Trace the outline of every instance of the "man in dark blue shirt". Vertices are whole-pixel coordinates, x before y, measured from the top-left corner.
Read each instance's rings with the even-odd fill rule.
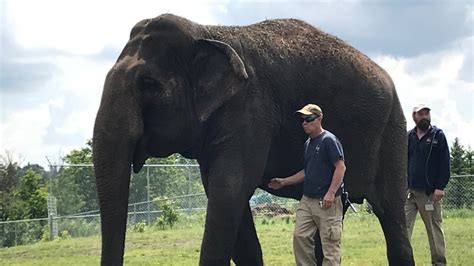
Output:
[[[293,240],[294,254],[297,265],[316,265],[314,249],[314,235],[319,228],[324,259],[322,265],[340,265],[340,242],[342,231],[342,222],[343,208],[341,198],[341,187],[345,171],[344,156],[341,143],[332,133],[322,128],[321,124],[323,116],[321,108],[314,104],[309,104],[297,111],[301,118],[304,131],[309,137],[305,144],[304,169],[293,175],[285,178],[275,178],[270,181],[269,187],[275,189],[294,184],[304,182],[304,193],[296,211],[296,221]]]
[[[444,189],[448,182],[450,177],[450,161],[449,148],[447,144],[446,138],[442,130],[434,126],[430,126],[430,109],[427,105],[420,104],[413,109],[412,117],[416,125],[416,127],[408,132],[408,191],[405,209],[408,233],[411,237],[417,212],[419,212],[427,231],[430,246],[432,265],[446,265],[444,233],[442,225],[441,200],[444,195]]]

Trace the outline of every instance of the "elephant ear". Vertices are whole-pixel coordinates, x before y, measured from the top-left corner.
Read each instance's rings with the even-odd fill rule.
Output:
[[[193,90],[196,111],[198,118],[201,122],[205,121],[208,117],[226,101],[239,92],[245,86],[241,83],[249,78],[243,61],[236,51],[227,43],[215,40],[205,39],[200,39],[195,42],[196,51],[193,63],[194,73],[194,92]]]

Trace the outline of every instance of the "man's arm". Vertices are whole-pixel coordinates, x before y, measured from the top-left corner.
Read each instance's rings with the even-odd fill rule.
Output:
[[[285,186],[287,186],[300,183],[304,181],[305,173],[304,175],[304,170],[300,170],[300,171],[291,176],[289,176],[285,178],[275,178],[271,179],[268,185],[271,189],[279,189]]]
[[[435,180],[435,184],[434,185],[436,189],[443,190],[446,186],[450,178],[450,156],[449,149],[446,138],[443,132],[441,130],[438,135],[439,151],[438,158],[438,172]]]
[[[331,184],[328,190],[323,199],[322,206],[323,209],[327,209],[330,208],[334,200],[336,192],[341,185],[343,181],[344,173],[345,175],[346,167],[344,161],[345,160],[339,159],[341,160],[337,160],[334,164],[335,168],[332,179]]]
[[[435,190],[433,194],[433,201],[438,201],[442,199],[444,195],[444,190],[450,178],[450,158],[449,149],[446,138],[443,132],[440,131],[438,136],[439,150],[440,152],[438,158],[438,170],[434,186],[435,186]]]

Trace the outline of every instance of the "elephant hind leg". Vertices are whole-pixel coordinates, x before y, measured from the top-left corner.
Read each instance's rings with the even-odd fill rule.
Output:
[[[248,203],[244,210],[241,223],[239,227],[237,238],[234,248],[232,256],[233,261],[237,265],[263,265],[262,253],[261,248],[255,228],[250,208]]]
[[[385,129],[379,151],[379,166],[374,182],[369,189],[366,196],[381,224],[385,237],[387,245],[387,256],[390,265],[414,265],[414,261],[405,221],[405,217],[404,206],[406,198],[406,133],[405,128],[400,127],[401,122],[392,114]]]
[[[387,248],[387,256],[389,265],[414,265],[412,250],[409,240],[405,223],[405,219],[401,219],[405,212],[396,209],[400,206],[395,206],[385,199],[374,195],[381,192],[374,191],[371,196],[367,197],[367,199],[372,206],[374,212],[378,218],[385,236]]]
[[[324,256],[322,248],[322,244],[320,236],[320,232],[321,231],[317,230],[314,236],[314,245],[315,255],[317,266],[322,266],[322,262],[324,258]]]

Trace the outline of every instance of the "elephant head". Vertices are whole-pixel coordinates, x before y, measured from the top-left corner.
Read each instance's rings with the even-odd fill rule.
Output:
[[[202,132],[214,112],[224,103],[239,92],[248,78],[245,66],[237,51],[228,44],[221,41],[208,39],[201,26],[172,15],[163,15],[156,18],[141,21],[133,27],[128,41],[115,64],[106,76],[100,107],[97,114],[94,128],[93,147],[94,165],[100,204],[102,227],[102,265],[114,265],[122,263],[126,226],[129,183],[132,164],[134,172],[138,172],[148,157],[165,157],[173,153],[180,153],[189,158],[199,158],[201,145],[203,139]]]

